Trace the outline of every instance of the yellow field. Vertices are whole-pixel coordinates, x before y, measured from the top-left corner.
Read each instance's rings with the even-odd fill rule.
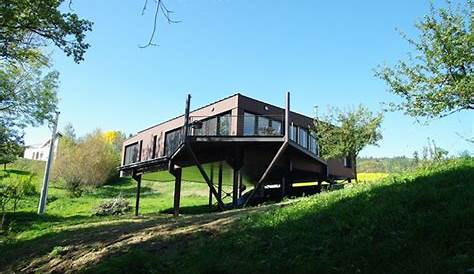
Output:
[[[357,176],[359,181],[362,182],[373,182],[382,180],[387,177],[388,177],[389,174],[387,173],[358,173]]]

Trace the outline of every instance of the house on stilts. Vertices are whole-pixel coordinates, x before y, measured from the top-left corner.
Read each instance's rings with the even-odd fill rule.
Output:
[[[186,99],[184,114],[180,116],[143,130],[123,143],[122,164],[119,168],[123,175],[132,176],[137,182],[136,213],[138,216],[141,181],[143,173],[162,171],[168,171],[175,177],[174,214],[179,214],[183,168],[192,166],[196,167],[208,187],[220,210],[242,206],[264,200],[269,197],[283,197],[300,193],[315,193],[319,191],[323,181],[344,180],[355,178],[355,170],[349,159],[335,159],[326,161],[320,158],[318,141],[310,129],[313,123],[313,118],[290,111],[290,94],[287,92],[285,109],[240,94],[236,94],[191,111],[190,107],[191,99],[190,94]],[[222,197],[222,170],[223,162],[232,169],[232,203],[224,204]],[[213,162],[219,168],[216,181],[203,166]],[[242,185],[243,178],[248,185],[244,192]]]

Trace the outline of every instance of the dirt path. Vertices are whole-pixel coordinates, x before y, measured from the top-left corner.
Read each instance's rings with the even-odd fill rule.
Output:
[[[10,266],[3,266],[5,273],[15,272],[28,273],[73,273],[83,268],[97,263],[109,256],[116,254],[133,246],[145,246],[154,250],[166,249],[185,241],[195,232],[203,232],[212,234],[224,231],[239,218],[255,212],[269,210],[269,206],[198,215],[175,218],[167,217],[148,217],[138,218],[126,224],[121,223],[109,225],[105,224],[87,228],[73,229],[55,236],[37,239],[32,243],[26,243],[24,250],[18,250],[17,260],[12,261]],[[51,251],[58,246],[60,250],[56,256],[51,256]],[[170,239],[178,239],[178,241],[170,241]]]

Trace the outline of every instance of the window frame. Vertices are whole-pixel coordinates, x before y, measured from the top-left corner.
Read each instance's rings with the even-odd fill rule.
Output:
[[[180,128],[173,129],[166,132],[165,131],[164,144],[164,156],[170,156],[172,155],[168,155],[168,151],[170,154],[175,152],[179,145],[179,143],[176,147],[174,151],[169,151],[168,138],[172,133],[175,134],[181,135],[180,138],[183,138],[184,133],[183,132],[183,127],[178,127]],[[178,133],[179,132],[181,133]]]
[[[139,156],[139,141],[132,143],[125,146],[124,149],[123,164],[126,165],[135,163],[140,161]],[[136,159],[129,162],[127,162],[128,152],[129,152],[128,149],[136,146],[137,148],[136,155]]]
[[[309,149],[309,131],[307,128],[303,127],[298,127],[298,132],[299,130],[298,136],[301,138],[298,138],[298,144],[302,147],[306,149]],[[304,137],[303,135],[302,133],[304,133]],[[302,143],[303,142],[305,143]]]
[[[199,129],[194,129],[191,134],[194,136],[230,136],[232,131],[232,118],[231,113],[232,112],[228,111],[212,116],[208,117],[199,121],[202,125],[203,126]],[[229,124],[228,127],[228,134],[222,134],[221,129],[221,122],[223,117],[228,117]],[[210,125],[214,124],[214,122],[210,122],[215,119],[215,129],[213,129],[212,129],[213,133],[214,131],[215,130],[215,134],[209,134],[210,129],[211,129]]]
[[[243,136],[282,136],[283,134],[283,121],[275,119],[273,119],[270,117],[263,114],[258,114],[248,111],[244,111],[243,128]],[[261,134],[259,133],[260,125],[260,120],[262,120],[264,119],[268,120],[268,124],[267,128],[271,128],[275,130],[275,134]],[[246,118],[250,117],[253,116],[253,130],[252,134],[247,134],[246,131]],[[279,123],[279,131],[276,127],[275,129],[273,123],[275,122]]]

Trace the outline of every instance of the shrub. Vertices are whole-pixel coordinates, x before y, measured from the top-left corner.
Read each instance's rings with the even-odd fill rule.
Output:
[[[104,201],[96,208],[95,213],[96,216],[121,215],[126,213],[130,211],[131,207],[128,200],[125,199],[120,195],[116,197],[116,198]]]
[[[99,186],[112,181],[117,178],[119,174],[116,168],[120,165],[120,150],[116,144],[121,142],[119,137],[115,137],[111,142],[110,134],[104,135],[99,129],[89,134],[79,140],[66,136],[61,139],[54,169],[53,176],[55,179],[63,182],[66,189],[75,196],[80,195],[82,191]],[[122,136],[119,133],[115,136]]]
[[[32,182],[33,176],[25,176],[13,175],[9,174],[3,178],[0,184],[0,208],[2,216],[0,226],[0,230],[2,230],[6,220],[6,212],[9,205],[10,205],[13,212],[15,212],[20,202],[27,196],[36,194],[35,187]]]

